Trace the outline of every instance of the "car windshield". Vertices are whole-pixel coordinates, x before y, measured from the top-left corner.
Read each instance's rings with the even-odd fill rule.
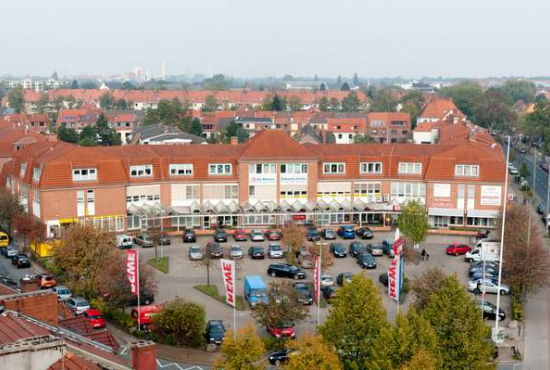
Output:
[[[45,281],[52,281],[53,279],[53,277],[49,276],[44,276],[42,279]]]
[[[85,307],[89,305],[86,301],[81,301],[83,302],[76,302],[76,306],[81,307]]]
[[[88,315],[88,318],[92,320],[96,320],[101,319],[101,316],[99,315]]]
[[[210,332],[213,333],[224,333],[224,330],[222,326],[217,324],[210,326]]]
[[[251,296],[256,297],[262,297],[267,296],[267,292],[266,289],[253,289],[255,290],[251,290]]]
[[[270,246],[271,250],[275,251],[279,251],[281,250],[281,246],[279,245],[272,245]]]
[[[70,291],[68,290],[63,289],[61,290],[56,291],[59,293],[57,294],[63,295],[70,294]]]
[[[338,244],[334,246],[334,249],[338,251],[342,251],[344,250],[344,246],[340,244]]]
[[[289,271],[293,271],[292,272],[300,270],[299,269],[299,268],[295,266],[290,266],[289,269]]]
[[[190,251],[193,253],[199,253],[200,251],[200,247],[191,247]]]
[[[263,250],[263,248],[261,247],[252,247],[252,251],[255,252],[262,252]]]
[[[241,250],[241,248],[237,246],[232,246],[231,249],[231,251],[236,252],[240,252]]]

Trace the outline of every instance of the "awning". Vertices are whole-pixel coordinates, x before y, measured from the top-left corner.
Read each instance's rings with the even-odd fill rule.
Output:
[[[340,202],[339,203],[336,199],[332,199],[328,205],[328,207],[333,211],[338,211],[342,206]]]
[[[200,206],[198,202],[194,201],[188,206],[175,206],[171,207],[173,211],[177,214],[182,215],[187,215],[195,213],[196,211],[200,211]]]
[[[245,201],[241,206],[242,211],[245,212],[253,212],[254,210],[253,206],[247,201]]]
[[[350,201],[351,200],[346,199],[341,202],[340,207],[341,208],[345,211],[351,211],[352,209],[352,205]]]
[[[474,217],[493,218],[498,218],[500,217],[500,213],[499,211],[491,210],[468,210],[467,212],[467,216],[470,217]]]
[[[214,205],[214,209],[217,214],[229,213],[228,212],[228,208],[226,204],[222,201],[220,201]]]
[[[303,207],[306,211],[311,212],[315,210],[316,206],[316,204],[312,202],[308,201],[307,203],[303,205]]]
[[[427,213],[431,216],[452,216],[463,217],[464,215],[464,211],[463,209],[443,208],[429,208]]]
[[[204,213],[209,212],[215,211],[215,206],[209,201],[205,201],[203,205],[203,211]]]
[[[141,218],[147,217],[151,218],[154,217],[167,216],[173,214],[174,212],[173,208],[163,206],[158,201],[153,204],[144,204],[140,206],[132,205],[127,209],[127,213],[137,216]]]
[[[366,204],[362,199],[354,199],[353,208],[357,211],[361,212],[364,211],[367,206],[367,202]]]
[[[230,213],[234,214],[239,212],[240,208],[237,202],[238,201],[233,201],[227,205],[227,208]]]

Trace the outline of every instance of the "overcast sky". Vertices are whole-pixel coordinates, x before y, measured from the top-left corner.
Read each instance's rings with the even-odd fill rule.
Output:
[[[62,75],[123,73],[138,65],[156,75],[160,73],[161,60],[165,59],[167,74],[200,73],[222,73],[239,77],[247,77],[291,74],[295,76],[351,76],[356,71],[360,76],[447,77],[523,76],[550,75],[550,0],[231,0],[0,0],[0,75],[48,75],[55,71]]]

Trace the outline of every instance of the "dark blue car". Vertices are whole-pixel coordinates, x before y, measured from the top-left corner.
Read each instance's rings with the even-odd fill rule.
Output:
[[[341,226],[338,230],[338,235],[343,238],[346,239],[355,239],[355,231],[353,226],[351,225],[347,225],[345,226]]]

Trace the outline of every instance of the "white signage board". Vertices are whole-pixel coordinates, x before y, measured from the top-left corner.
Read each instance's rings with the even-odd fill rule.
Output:
[[[501,205],[502,191],[502,186],[491,186],[485,185],[481,187],[481,194],[480,205],[492,205],[499,206]]]
[[[449,184],[433,184],[433,196],[437,198],[450,198],[451,194],[451,185]]]
[[[482,242],[481,245],[481,256],[482,260],[489,261],[498,261],[500,257],[500,247],[501,243],[499,242]]]

